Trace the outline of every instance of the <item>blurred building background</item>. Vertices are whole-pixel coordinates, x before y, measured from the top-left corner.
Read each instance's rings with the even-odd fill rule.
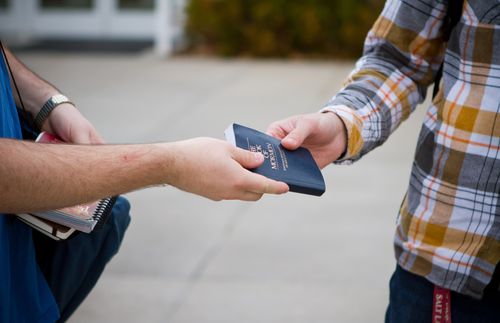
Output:
[[[82,41],[106,42],[111,45],[125,42],[148,42],[154,45],[157,52],[164,56],[176,51],[188,49],[193,52],[226,56],[353,58],[360,55],[365,35],[375,19],[383,4],[383,0],[336,0],[332,1],[318,0],[291,1],[283,0],[256,0],[248,1],[226,0],[19,0],[0,0],[0,36],[13,42],[27,44],[43,40]]]
[[[112,44],[127,42],[144,42],[154,44],[157,51],[164,55],[171,53],[177,42],[182,38],[184,22],[184,9],[186,0],[14,0],[0,0],[0,36],[15,44],[30,44],[42,41],[86,41],[88,45],[92,40],[94,44],[105,41]]]

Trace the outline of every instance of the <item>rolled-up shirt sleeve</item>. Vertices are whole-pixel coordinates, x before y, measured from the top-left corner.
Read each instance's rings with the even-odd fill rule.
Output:
[[[365,154],[383,143],[389,136],[411,113],[425,98],[428,86],[433,83],[436,74],[442,64],[445,46],[442,35],[447,2],[424,0],[413,1],[407,0],[388,0],[381,14],[368,34],[364,46],[364,52],[341,89],[327,104],[321,111],[331,111],[339,115],[346,127],[348,136],[347,149],[340,163],[350,163],[360,158]]]

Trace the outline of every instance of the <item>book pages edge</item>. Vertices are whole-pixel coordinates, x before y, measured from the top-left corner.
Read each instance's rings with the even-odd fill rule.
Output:
[[[225,140],[236,146],[236,139],[234,131],[234,123],[233,123],[229,125],[224,132]]]

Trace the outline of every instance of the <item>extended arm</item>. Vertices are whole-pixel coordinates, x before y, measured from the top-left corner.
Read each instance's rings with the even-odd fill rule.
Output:
[[[383,143],[389,136],[411,113],[425,98],[428,85],[433,83],[435,75],[444,58],[443,25],[447,3],[442,1],[431,0],[412,2],[400,0],[387,0],[384,9],[366,38],[363,57],[357,62],[355,70],[351,73],[345,85],[326,106],[325,110],[332,111],[339,115],[346,126],[348,135],[348,145],[345,158],[355,160]]]
[[[338,118],[333,117],[328,113],[297,116],[276,122],[269,127],[268,132],[278,138],[283,139],[282,143],[286,147],[292,149],[302,145],[311,149],[313,153],[321,157],[317,162],[323,166],[338,159],[343,151],[342,160],[354,161],[384,142],[402,121],[406,119],[419,103],[424,100],[427,87],[433,82],[435,74],[441,65],[445,45],[442,38],[443,19],[446,12],[446,2],[431,0],[412,2],[397,0],[388,0],[383,11],[366,38],[363,57],[357,62],[355,70],[351,73],[343,88],[338,92],[322,111],[334,113]]]
[[[0,156],[4,156],[0,165],[0,213],[14,213],[59,208],[127,192],[149,186],[169,184],[190,192],[215,200],[228,199],[257,200],[265,193],[285,193],[288,189],[286,184],[273,181],[242,168],[255,168],[263,162],[262,155],[238,149],[223,141],[206,138],[198,138],[181,142],[137,145],[54,145],[4,139],[0,139]]]
[[[0,213],[15,213],[58,208],[77,204],[154,185],[170,184],[183,190],[215,200],[228,199],[257,200],[265,193],[285,193],[288,189],[286,184],[270,180],[247,170],[259,166],[263,161],[263,157],[234,147],[223,141],[206,138],[199,138],[180,142],[137,145],[99,145],[102,141],[93,126],[80,113],[73,105],[67,104],[55,107],[42,129],[58,135],[65,141],[76,145],[50,145],[16,140],[0,139]],[[6,51],[7,56],[26,108],[35,116],[48,97],[58,93],[57,89],[30,71],[10,53]]]

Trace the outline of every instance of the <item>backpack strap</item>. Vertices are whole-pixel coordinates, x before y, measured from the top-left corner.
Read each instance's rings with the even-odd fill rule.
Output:
[[[463,8],[463,2],[466,0],[449,0],[447,5],[446,14],[444,18],[443,27],[443,41],[448,42],[450,38],[452,32],[460,20]],[[443,68],[444,62],[443,62],[440,67],[436,75],[435,80],[433,92],[433,98],[435,98],[439,89],[439,87],[443,72]]]

